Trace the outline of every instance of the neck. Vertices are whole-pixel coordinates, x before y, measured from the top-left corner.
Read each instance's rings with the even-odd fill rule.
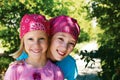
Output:
[[[50,51],[48,51],[47,54],[47,58],[51,60],[52,62],[56,62],[56,61],[53,57]]]
[[[27,63],[33,66],[33,67],[40,68],[45,66],[47,62],[47,60],[48,60],[46,56],[40,56],[42,57],[38,58],[29,57],[25,60],[26,62]]]

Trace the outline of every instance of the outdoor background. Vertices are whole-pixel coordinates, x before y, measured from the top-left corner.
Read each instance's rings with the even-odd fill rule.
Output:
[[[120,68],[118,69],[116,68],[120,67],[120,0],[0,0],[0,80],[2,80],[4,73],[8,67],[10,62],[15,60],[8,55],[18,50],[20,41],[19,38],[19,24],[21,19],[24,14],[29,13],[33,13],[45,15],[48,19],[60,15],[67,15],[72,17],[76,19],[78,22],[80,26],[81,30],[78,42],[75,49],[71,54],[77,61],[78,67],[78,69],[81,69],[81,65],[85,64],[84,67],[85,70],[88,66],[92,68],[94,68],[94,62],[99,61],[101,70],[97,72],[97,76],[103,80],[112,80],[112,76],[116,73],[116,69],[119,70]],[[82,76],[85,76],[79,73],[78,80],[93,80],[88,78],[81,79]],[[99,80],[95,78],[94,80]],[[83,61],[80,63],[78,62]]]

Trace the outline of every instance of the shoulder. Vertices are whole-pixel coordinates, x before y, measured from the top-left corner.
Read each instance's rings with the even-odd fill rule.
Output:
[[[6,72],[12,72],[10,73],[15,72],[22,72],[24,70],[25,66],[25,65],[24,61],[16,61],[11,64],[9,66]]]
[[[60,70],[60,68],[52,62],[49,60],[47,63],[46,67],[50,67],[48,68],[53,69],[55,70],[56,69]]]
[[[14,80],[18,79],[18,74],[22,74],[20,73],[25,70],[23,69],[24,67],[23,66],[25,65],[21,64],[17,64],[17,61],[16,61],[11,64],[9,66],[6,72],[4,77],[5,79],[6,80]]]
[[[63,59],[64,60],[58,61],[55,63],[59,66],[62,65],[60,66],[66,65],[70,65],[68,66],[72,65],[76,65],[76,61],[75,60],[72,56],[68,55],[68,56]]]
[[[21,69],[21,67],[24,67],[25,63],[24,65],[24,61],[15,61],[11,63],[10,62],[10,66],[9,64],[8,70],[12,71],[13,70],[14,71],[19,69],[17,68]]]
[[[65,61],[63,60],[68,60],[74,62],[75,62],[75,59],[71,56],[69,55],[62,60]]]
[[[49,60],[46,66],[47,68],[55,73],[58,72],[62,73],[61,69],[56,65]]]
[[[9,66],[14,67],[22,66],[25,65],[25,61],[23,60],[19,60],[21,61],[17,61],[11,62]]]
[[[6,80],[6,78],[8,78],[12,76],[16,73],[17,66],[18,65],[14,63],[16,62],[12,62],[11,64],[10,62],[8,69],[6,71],[5,75],[5,80]],[[8,77],[6,77],[6,76],[7,76]]]
[[[49,60],[46,65],[46,68],[43,69],[49,70],[47,71],[52,73],[50,74],[54,74],[54,76],[55,80],[63,80],[63,74],[59,67],[53,63]],[[47,72],[47,74],[48,74],[48,73]]]
[[[69,55],[66,57],[61,61],[56,62],[56,65],[59,66],[63,73],[65,78],[69,79],[67,80],[71,79],[69,80],[74,80],[78,74],[78,71],[75,59],[71,56]]]

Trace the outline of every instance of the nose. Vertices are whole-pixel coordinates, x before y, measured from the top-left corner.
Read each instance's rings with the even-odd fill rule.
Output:
[[[34,44],[33,44],[35,49],[39,49],[40,48],[40,44],[39,41],[35,41]]]
[[[68,47],[67,43],[60,44],[62,45],[62,51],[66,52],[64,51],[66,51]]]

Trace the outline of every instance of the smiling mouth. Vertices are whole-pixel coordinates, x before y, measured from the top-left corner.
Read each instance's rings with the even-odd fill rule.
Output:
[[[64,54],[66,53],[60,52],[62,51],[57,50],[58,54],[62,56],[66,55]]]
[[[33,53],[40,53],[40,50],[34,51],[36,50],[32,50]]]

